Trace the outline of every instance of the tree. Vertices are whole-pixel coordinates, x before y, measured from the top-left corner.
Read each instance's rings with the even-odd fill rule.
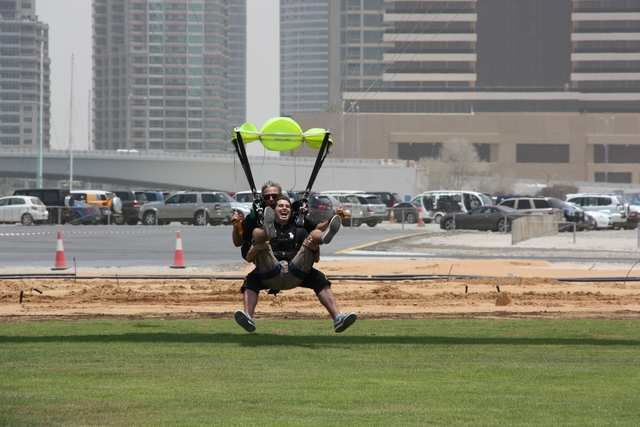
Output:
[[[480,161],[476,148],[465,139],[457,138],[443,143],[437,159],[429,158],[420,159],[419,169],[422,174],[420,181],[423,190],[430,189],[449,189],[453,190],[470,189],[478,189],[479,177],[489,177],[490,170],[489,163]]]

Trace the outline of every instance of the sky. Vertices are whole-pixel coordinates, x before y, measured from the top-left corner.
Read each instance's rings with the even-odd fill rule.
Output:
[[[88,124],[89,120],[89,94],[92,88],[92,43],[91,0],[36,0],[36,9],[39,19],[49,25],[49,35],[51,66],[51,145],[53,149],[68,149],[70,140],[69,129],[71,90],[71,70],[72,54],[74,58],[73,88],[72,143],[74,150],[85,150],[89,148]],[[248,25],[247,44],[247,120],[260,127],[265,120],[279,114],[279,19],[278,0],[247,0],[247,21]],[[261,152],[256,144],[250,144],[250,151],[256,154]]]

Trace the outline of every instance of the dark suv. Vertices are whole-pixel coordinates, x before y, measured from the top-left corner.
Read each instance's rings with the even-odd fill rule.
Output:
[[[134,225],[138,224],[140,208],[146,201],[144,194],[138,195],[132,191],[126,190],[121,190],[117,191],[112,191],[121,199],[122,205],[122,213],[124,217],[124,222],[130,225]]]

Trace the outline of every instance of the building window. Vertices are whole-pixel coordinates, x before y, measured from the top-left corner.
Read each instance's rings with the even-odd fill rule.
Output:
[[[569,144],[516,144],[516,163],[570,163]]]
[[[594,163],[640,163],[640,145],[600,144],[594,144]]]
[[[631,172],[595,172],[594,177],[596,182],[619,183],[632,183],[632,176]]]

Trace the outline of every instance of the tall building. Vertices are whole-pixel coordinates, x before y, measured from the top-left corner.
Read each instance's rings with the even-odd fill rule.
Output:
[[[354,89],[343,83],[343,99],[357,103],[361,112],[414,112],[451,113],[532,111],[547,112],[638,112],[640,95],[640,2],[632,0],[515,0],[401,1],[385,0],[383,7],[384,32],[382,42],[384,65],[371,86]]]
[[[474,144],[480,160],[492,163],[497,174],[550,180],[564,178],[571,180],[640,183],[640,0],[347,0],[337,2],[327,0],[328,5],[339,4],[339,9],[329,15],[328,29],[339,27],[337,40],[329,41],[329,73],[338,69],[336,82],[329,81],[330,108],[290,113],[306,127],[321,126],[332,129],[342,143],[334,147],[334,155],[342,157],[419,159],[427,157],[436,158],[443,144],[456,141]],[[299,94],[313,93],[313,88],[300,88]]]
[[[281,114],[285,115],[295,112],[326,111],[329,105],[329,26],[330,0],[281,0],[280,5],[280,85],[281,99],[280,106]]]
[[[240,46],[245,33],[238,25],[245,11],[235,0],[93,0],[94,35],[94,139],[96,149],[115,149],[120,148],[139,149],[229,151],[228,135],[232,120],[244,111],[244,89],[236,83],[244,80],[243,60],[232,60],[231,53],[245,55],[245,48]],[[241,39],[238,43],[230,38],[235,34]]]
[[[227,96],[229,108],[229,120],[231,127],[238,126],[246,121],[246,78],[247,74],[246,70],[247,66],[247,4],[246,0],[231,0],[229,4],[229,16],[228,21],[229,25],[228,36],[229,55],[228,78],[228,92]]]
[[[0,0],[0,147],[38,147],[40,142],[40,127],[42,122],[44,148],[49,146],[50,101],[50,66],[48,46],[48,26],[38,20],[35,11],[35,0]],[[42,120],[39,118],[42,109]]]

